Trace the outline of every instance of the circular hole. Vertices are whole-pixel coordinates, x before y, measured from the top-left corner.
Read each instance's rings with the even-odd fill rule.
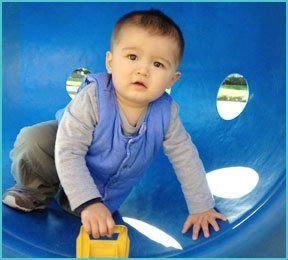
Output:
[[[85,68],[79,68],[75,70],[74,70],[70,76],[68,78],[66,82],[66,89],[70,97],[73,99],[77,93],[78,90],[80,86],[84,80],[87,74],[91,74],[91,72]]]
[[[230,120],[235,118],[240,115],[246,106],[249,94],[248,88],[248,84],[243,76],[237,73],[233,73],[226,77],[222,83],[219,89],[217,96],[217,109],[220,116],[225,120]]]

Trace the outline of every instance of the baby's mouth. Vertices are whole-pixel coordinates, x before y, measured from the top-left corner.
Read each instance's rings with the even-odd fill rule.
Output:
[[[144,83],[140,82],[141,81],[137,81],[132,84],[136,85],[138,87],[142,87],[147,88]]]

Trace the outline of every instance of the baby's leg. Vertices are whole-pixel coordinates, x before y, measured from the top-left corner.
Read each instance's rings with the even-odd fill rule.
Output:
[[[45,122],[28,127],[24,127],[19,133],[15,142],[13,150],[10,153],[10,157],[12,161],[11,172],[16,182],[15,186],[7,190],[3,197],[3,203],[11,207],[28,212],[37,209],[45,208],[52,198],[57,192],[59,185],[59,181],[55,166],[54,155],[54,151],[57,128],[57,120]]]

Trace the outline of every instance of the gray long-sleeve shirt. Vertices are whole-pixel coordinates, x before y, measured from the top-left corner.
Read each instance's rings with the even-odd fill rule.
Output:
[[[99,120],[99,116],[96,93],[96,83],[91,83],[80,92],[76,96],[68,105],[63,116],[57,132],[55,148],[55,159],[57,171],[62,185],[69,200],[72,210],[73,210],[89,200],[102,196],[94,182],[86,165],[85,157],[92,140],[93,133]],[[205,172],[202,162],[199,157],[198,152],[189,135],[185,130],[178,115],[178,105],[173,101],[171,105],[171,115],[169,127],[163,141],[164,152],[168,157],[172,164],[182,189],[187,205],[190,214],[200,213],[214,207],[214,200],[207,183]],[[145,117],[145,113],[142,114],[137,123],[136,127],[131,126],[128,122],[123,112],[119,108],[121,121],[122,130],[125,135],[132,135],[138,131]]]

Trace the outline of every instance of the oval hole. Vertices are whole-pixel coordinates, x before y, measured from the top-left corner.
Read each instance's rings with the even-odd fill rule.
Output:
[[[85,68],[79,68],[75,70],[74,70],[70,76],[68,78],[66,82],[66,89],[70,97],[73,99],[77,93],[78,90],[80,86],[84,80],[86,75],[91,73],[90,71]]]
[[[230,120],[235,118],[240,115],[246,106],[249,94],[247,82],[243,76],[237,73],[233,73],[226,77],[222,83],[219,89],[217,96],[217,109],[220,116],[225,120]]]

